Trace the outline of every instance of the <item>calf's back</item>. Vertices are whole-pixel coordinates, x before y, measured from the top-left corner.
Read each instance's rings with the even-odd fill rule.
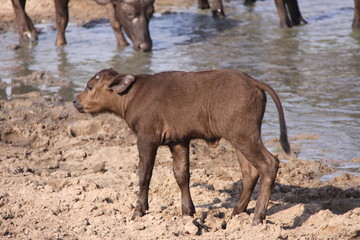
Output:
[[[263,91],[254,85],[254,79],[244,73],[232,70],[213,70],[201,72],[165,72],[152,75],[138,75],[134,84],[128,94],[131,99],[127,107],[125,119],[132,129],[137,133],[161,135],[163,141],[167,141],[186,138],[196,138],[213,139],[222,137],[227,138],[232,134],[260,134],[260,127],[266,103],[266,97]]]

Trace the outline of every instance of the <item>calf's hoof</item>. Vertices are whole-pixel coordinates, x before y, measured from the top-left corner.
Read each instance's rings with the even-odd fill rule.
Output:
[[[135,209],[131,219],[133,220],[139,217],[141,217],[145,215],[145,212],[141,210],[137,209]]]
[[[233,211],[231,215],[231,218],[241,213],[245,213],[250,214],[247,210],[246,212],[246,209],[241,208],[237,208],[235,205],[235,209],[234,207]]]
[[[263,220],[261,219],[253,219],[252,226],[256,226],[263,223]]]
[[[182,216],[189,216],[193,217],[196,212],[194,207],[192,208],[182,208]]]

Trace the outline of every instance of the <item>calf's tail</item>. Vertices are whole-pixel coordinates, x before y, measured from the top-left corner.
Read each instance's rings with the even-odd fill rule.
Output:
[[[290,146],[287,135],[287,130],[286,125],[283,108],[280,100],[274,89],[267,84],[260,81],[254,79],[254,82],[255,86],[262,90],[267,92],[272,98],[275,103],[279,115],[280,131],[280,142],[282,147],[285,152],[285,153],[289,154],[291,151]]]

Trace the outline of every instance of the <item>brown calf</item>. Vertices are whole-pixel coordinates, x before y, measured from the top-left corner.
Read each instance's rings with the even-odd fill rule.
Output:
[[[243,175],[242,190],[232,214],[237,214],[245,211],[258,178],[260,177],[260,191],[255,209],[253,224],[259,224],[264,219],[273,184],[277,174],[279,162],[264,146],[261,139],[261,126],[266,104],[266,96],[264,91],[268,92],[274,101],[278,110],[280,125],[280,142],[286,154],[290,152],[283,109],[279,98],[273,89],[268,85],[255,79],[244,73],[233,70],[214,70],[199,72],[164,72],[152,75],[140,75],[122,74],[110,69],[105,69],[95,74],[88,82],[86,89],[76,97],[73,103],[76,109],[82,113],[91,113],[112,112],[122,117],[138,137],[137,144],[139,155],[139,182],[140,188],[138,199],[133,218],[144,215],[148,209],[148,196],[149,186],[157,150],[160,145],[167,145],[172,153],[174,174],[181,191],[182,207],[182,215],[193,215],[196,211],[190,194],[189,185],[190,176],[189,167],[189,143],[191,139],[203,139],[211,146],[216,146],[220,138],[224,138],[235,147]]]

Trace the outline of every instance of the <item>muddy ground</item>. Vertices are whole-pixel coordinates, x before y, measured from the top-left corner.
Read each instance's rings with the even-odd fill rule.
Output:
[[[71,103],[65,102],[58,96],[48,96],[35,92],[22,95],[14,95],[12,100],[0,100],[0,239],[360,239],[360,178],[350,174],[344,174],[328,182],[321,182],[318,178],[335,170],[318,161],[306,161],[282,154],[276,137],[266,143],[281,159],[281,166],[271,198],[266,221],[260,226],[251,226],[258,186],[249,205],[249,212],[230,218],[234,204],[239,194],[242,175],[232,147],[223,140],[216,149],[209,149],[203,141],[193,141],[191,152],[191,190],[197,213],[194,218],[181,216],[180,193],[173,176],[171,158],[166,146],[159,150],[152,180],[149,200],[150,208],[147,215],[135,220],[131,220],[138,190],[136,138],[123,121],[114,115],[104,114],[94,117],[76,112]],[[107,17],[104,9],[84,0],[71,1],[70,10],[71,20],[80,24],[92,20],[94,14],[88,15],[78,9],[88,9],[96,12],[96,16]],[[44,1],[42,8],[33,4],[36,0],[29,0],[28,10],[35,22],[53,21],[52,17],[45,14],[52,10],[52,1]],[[1,11],[0,16],[3,31],[15,29],[10,0],[0,0]],[[29,76],[14,81],[50,85],[56,82],[51,76],[41,72],[36,72]],[[172,10],[169,1],[158,1],[157,6],[162,11]],[[290,141],[300,138],[312,138],[311,134],[300,136],[290,136]],[[292,146],[297,151],[302,151],[301,146]]]

